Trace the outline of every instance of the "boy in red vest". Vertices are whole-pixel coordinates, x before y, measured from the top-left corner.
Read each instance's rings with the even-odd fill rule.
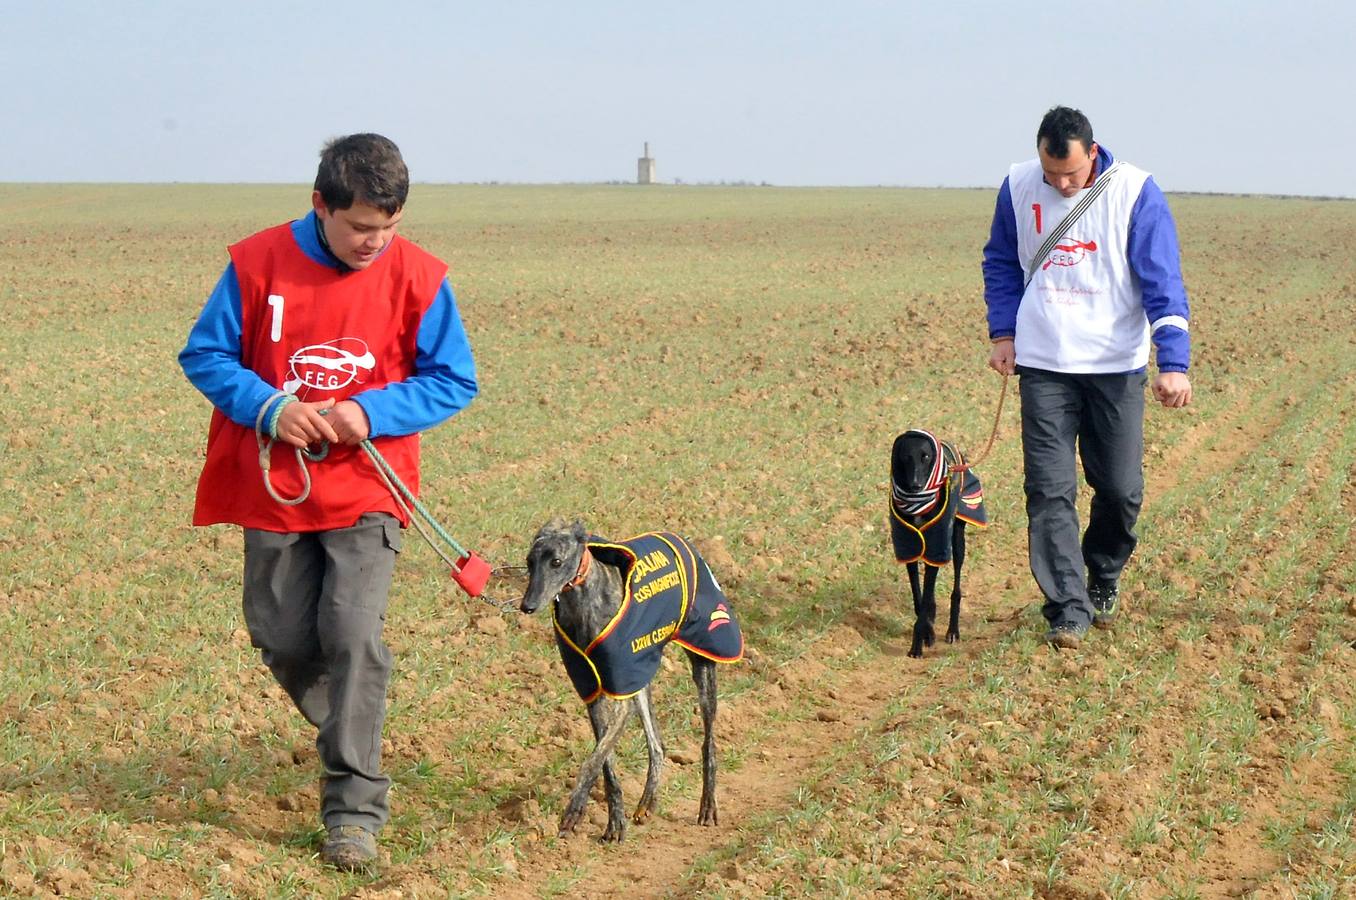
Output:
[[[396,144],[378,134],[354,134],[324,147],[312,195],[312,209],[305,217],[258,233],[228,248],[231,259],[178,357],[186,376],[214,405],[193,524],[232,523],[244,527],[244,616],[255,648],[302,714],[318,728],[317,749],[326,774],[321,807],[327,834],[321,856],[342,869],[367,868],[377,859],[375,835],[387,821],[389,778],[380,772],[381,737],[392,656],[381,640],[387,595],[405,516],[358,444],[369,438],[413,492],[418,490],[419,434],[465,408],[477,392],[474,364],[444,263],[396,234],[408,191],[408,172]],[[325,443],[329,452],[304,464],[296,449]],[[260,469],[260,447],[272,439],[269,471]]]

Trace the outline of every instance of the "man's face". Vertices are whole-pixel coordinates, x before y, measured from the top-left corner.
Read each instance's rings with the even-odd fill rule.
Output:
[[[354,270],[364,269],[371,265],[394,237],[403,214],[403,208],[390,216],[381,209],[356,201],[347,209],[330,211],[325,205],[317,190],[313,194],[313,206],[321,223],[332,253],[341,261]]]
[[[1088,149],[1080,141],[1072,139],[1068,144],[1069,152],[1067,157],[1062,159],[1050,155],[1047,151],[1047,140],[1042,140],[1038,148],[1040,160],[1046,182],[1067,198],[1075,195],[1087,185],[1094,170],[1098,147],[1094,141]]]

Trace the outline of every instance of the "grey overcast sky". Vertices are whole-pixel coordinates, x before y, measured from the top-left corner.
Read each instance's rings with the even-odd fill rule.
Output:
[[[1356,0],[1076,2],[1049,3],[838,0],[655,0],[328,2],[153,0],[0,0],[0,181],[310,182],[323,141],[353,131],[380,131],[401,145],[416,182],[582,182],[633,179],[643,142],[649,141],[661,181],[749,181],[788,185],[997,186],[1011,162],[1034,156],[1034,132],[1044,110],[1057,103],[1080,107],[1113,153],[1151,171],[1166,190],[1355,196]]]

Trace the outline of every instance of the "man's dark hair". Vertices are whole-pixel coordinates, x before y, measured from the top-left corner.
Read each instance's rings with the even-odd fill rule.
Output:
[[[408,193],[409,182],[408,171],[397,145],[384,136],[371,133],[361,133],[335,139],[326,144],[323,150],[314,186],[329,210],[346,210],[358,201],[377,208],[392,216],[404,206]]]
[[[1038,150],[1044,141],[1046,153],[1058,159],[1066,159],[1069,154],[1069,142],[1074,139],[1081,143],[1085,151],[1090,151],[1094,141],[1092,127],[1087,117],[1079,110],[1062,106],[1057,106],[1050,109],[1042,120],[1037,133],[1037,144]]]

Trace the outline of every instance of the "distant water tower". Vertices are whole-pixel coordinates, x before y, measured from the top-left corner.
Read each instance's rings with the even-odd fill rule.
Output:
[[[638,174],[637,183],[643,185],[653,184],[656,183],[656,171],[655,160],[650,155],[647,141],[644,146],[644,155],[638,159]]]

